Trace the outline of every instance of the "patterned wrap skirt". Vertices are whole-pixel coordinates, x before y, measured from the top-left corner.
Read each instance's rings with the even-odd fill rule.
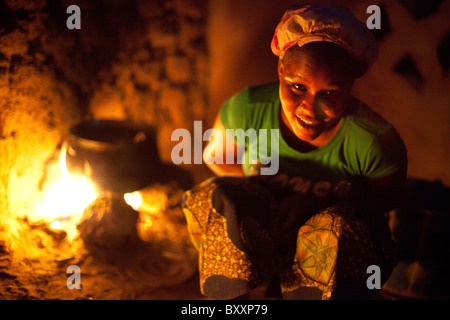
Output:
[[[380,283],[384,283],[391,272],[394,264],[393,257],[394,247],[384,215],[372,213],[370,209],[346,205],[330,205],[321,199],[282,189],[275,189],[250,178],[216,177],[205,181],[185,193],[182,206],[191,240],[199,252],[199,265],[200,287],[202,294],[215,299],[234,299],[265,283],[277,281],[279,296],[286,299],[363,299],[372,297],[376,291],[367,284],[369,276],[368,267],[375,264],[381,271]]]

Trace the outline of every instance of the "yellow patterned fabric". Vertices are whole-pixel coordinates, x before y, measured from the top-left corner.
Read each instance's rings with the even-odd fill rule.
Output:
[[[298,233],[296,254],[293,263],[292,268],[281,277],[281,288],[283,293],[293,291],[301,287],[316,287],[322,291],[321,299],[330,299],[335,282],[335,271],[338,249],[338,240],[340,233],[340,227],[341,219],[328,210],[325,211],[312,217],[300,228]]]
[[[216,276],[221,276],[231,279],[239,279],[249,284],[248,288],[252,288],[252,283],[257,283],[251,271],[251,262],[246,253],[238,249],[230,240],[226,228],[226,222],[224,217],[217,213],[216,209],[212,205],[211,194],[217,185],[210,179],[198,186],[194,189],[186,192],[183,210],[187,220],[189,233],[194,244],[199,251],[199,262],[200,286],[202,294],[207,294],[205,287],[205,282],[209,277]],[[225,292],[209,292],[220,298],[229,298]],[[243,294],[248,290],[245,288],[234,295]]]
[[[362,298],[370,293],[366,287],[366,269],[370,264],[384,265],[379,250],[382,237],[373,232],[356,217],[348,214],[349,210],[335,206],[319,209],[314,206],[300,205],[304,199],[288,195],[285,199],[271,197],[269,192],[246,179],[232,178],[220,179],[215,178],[208,180],[185,193],[182,207],[186,217],[189,232],[192,240],[199,252],[200,289],[204,295],[218,299],[232,299],[244,294],[267,280],[277,276],[282,296],[287,299],[335,299],[341,297]],[[290,224],[295,226],[293,240],[286,236],[286,226]],[[281,218],[287,211],[289,219],[286,225]]]
[[[226,222],[224,217],[217,213],[216,209],[212,206],[211,195],[216,185],[211,179],[198,186],[194,189],[186,192],[183,210],[185,214],[188,225],[188,229],[193,243],[199,251],[199,261],[200,287],[202,294],[225,299],[233,297],[244,293],[256,285],[257,281],[251,271],[251,262],[246,253],[238,249],[231,241],[228,236],[226,229]],[[235,289],[239,291],[228,294],[224,288],[219,288],[219,292],[212,292],[205,289],[205,283],[207,278],[221,276],[227,279],[234,279],[241,280],[245,284],[243,288]],[[226,292],[220,292],[221,289]]]

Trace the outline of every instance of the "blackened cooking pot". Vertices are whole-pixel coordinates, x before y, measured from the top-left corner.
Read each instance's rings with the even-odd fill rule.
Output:
[[[100,190],[121,193],[130,192],[141,188],[152,181],[152,177],[158,177],[161,165],[157,149],[154,129],[148,126],[125,120],[93,120],[82,122],[70,128],[70,133],[66,143],[67,148],[66,155],[66,162],[69,172],[72,176],[82,174],[90,178]]]

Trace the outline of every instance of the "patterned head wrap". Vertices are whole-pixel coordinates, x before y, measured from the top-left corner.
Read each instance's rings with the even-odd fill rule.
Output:
[[[343,48],[355,59],[365,61],[369,68],[375,61],[378,54],[377,44],[372,34],[365,24],[356,19],[354,15],[347,9],[316,4],[310,4],[293,7],[287,10],[284,14],[275,31],[271,44],[272,52],[277,56],[282,57],[287,50],[296,44],[301,47],[310,42],[323,41],[327,41],[335,44]]]

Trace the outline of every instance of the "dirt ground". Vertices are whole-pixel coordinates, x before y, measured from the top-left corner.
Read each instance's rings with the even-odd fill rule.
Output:
[[[121,300],[163,299],[167,300],[204,299],[199,290],[197,265],[198,261],[198,253],[190,242],[183,213],[179,205],[180,195],[180,189],[169,197],[169,205],[158,216],[152,216],[152,224],[149,229],[142,221],[142,216],[117,199],[98,199],[85,210],[83,219],[78,225],[78,235],[69,242],[66,232],[52,229],[47,223],[32,223],[25,218],[17,220],[14,226],[0,226],[0,285],[0,299],[12,300],[27,299],[35,300],[46,299],[60,299],[64,300],[83,299],[102,300],[106,299]],[[75,283],[71,273],[67,273],[67,268],[72,265],[79,266],[81,289],[69,289],[68,285]],[[15,234],[11,234],[12,229],[16,230]]]
[[[81,238],[74,239],[71,244],[59,233],[54,232],[44,225],[29,225],[26,237],[32,238],[36,244],[31,257],[24,257],[16,256],[14,252],[7,249],[4,241],[0,242],[0,299],[136,299],[202,299],[198,285],[196,254],[188,245],[188,241],[173,246],[163,241],[156,243],[148,243],[134,239],[115,247],[94,248],[88,249]],[[80,266],[80,275],[81,289],[68,289],[67,282],[71,274],[67,273],[67,268],[72,265]]]

